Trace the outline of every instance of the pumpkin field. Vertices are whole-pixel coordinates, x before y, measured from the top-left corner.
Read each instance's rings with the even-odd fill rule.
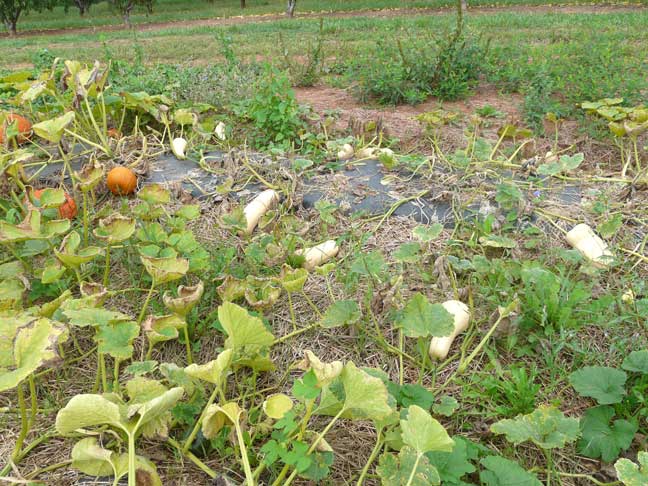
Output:
[[[648,7],[640,2],[546,4],[542,1],[334,0],[287,2],[275,0],[81,1],[0,0],[0,14],[7,29],[0,43],[0,485],[227,486],[350,485],[361,486],[648,486]]]

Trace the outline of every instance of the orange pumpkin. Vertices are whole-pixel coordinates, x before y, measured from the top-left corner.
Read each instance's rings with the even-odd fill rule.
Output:
[[[58,208],[59,214],[62,219],[66,219],[73,220],[76,216],[78,212],[76,204],[73,198],[67,193],[65,193],[65,197],[66,201]],[[38,189],[33,191],[32,196],[35,201],[39,201],[44,189]]]
[[[10,113],[6,116],[4,121],[0,127],[0,144],[5,143],[6,138],[5,134],[7,126],[8,125],[15,121],[17,122],[17,127],[20,134],[16,139],[19,144],[27,141],[31,135],[32,131],[32,125],[30,121],[22,116]]]
[[[116,195],[126,195],[131,194],[135,191],[137,184],[137,176],[131,169],[121,166],[114,168],[108,173],[106,183],[111,192]]]
[[[114,128],[109,128],[107,131],[107,135],[109,138],[118,139],[122,138],[122,134],[121,133],[118,129]]]

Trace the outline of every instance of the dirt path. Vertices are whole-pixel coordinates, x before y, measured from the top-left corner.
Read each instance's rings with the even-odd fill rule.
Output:
[[[553,12],[563,14],[588,13],[597,14],[604,14],[612,12],[622,12],[647,11],[648,7],[640,5],[574,5],[572,6],[523,6],[501,7],[476,7],[469,9],[469,14],[493,14],[505,12],[542,13]],[[269,22],[286,19],[284,14],[255,15],[174,21],[145,23],[133,26],[134,30],[141,32],[161,30],[169,28],[181,28],[215,26],[225,26]],[[372,10],[357,10],[341,12],[307,12],[296,15],[296,19],[323,18],[341,18],[362,17],[383,18],[451,13],[454,8],[425,8],[419,9],[403,8]],[[125,25],[109,25],[77,28],[33,30],[21,32],[14,38],[21,38],[39,36],[51,36],[65,34],[94,33],[129,30]],[[0,39],[9,37],[7,33],[2,33]]]

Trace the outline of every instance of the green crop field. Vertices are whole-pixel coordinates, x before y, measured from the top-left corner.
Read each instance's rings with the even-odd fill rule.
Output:
[[[468,1],[468,10],[444,0],[297,1],[295,18],[284,18],[285,2],[249,0],[244,11],[238,1],[157,1],[148,15],[145,0],[98,2],[81,18],[72,2],[39,12],[45,1],[25,0],[33,10],[19,18],[17,36],[0,36],[0,439],[0,483],[37,485],[124,484],[131,486],[265,485],[450,486],[647,486],[648,480],[648,10],[641,4],[520,1]],[[123,28],[117,11],[131,8],[131,28]],[[6,20],[17,4],[0,0],[0,14]]]

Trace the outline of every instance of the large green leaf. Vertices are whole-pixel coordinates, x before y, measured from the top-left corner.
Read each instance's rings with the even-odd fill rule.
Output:
[[[592,366],[588,366],[574,372],[569,376],[569,382],[581,396],[590,397],[594,398],[599,404],[604,405],[613,404],[621,402],[625,393],[625,383],[627,379],[627,375],[622,371],[610,367]]]
[[[648,483],[648,452],[641,451],[637,454],[639,465],[638,465],[627,459],[620,459],[615,463],[615,467],[619,480],[623,482],[627,486],[646,486]]]
[[[514,419],[506,419],[491,425],[491,431],[496,434],[504,434],[509,441],[516,445],[526,441],[531,441],[543,449],[548,449],[564,447],[566,443],[574,442],[579,437],[579,423],[577,419],[565,417],[561,411],[551,406],[542,405],[528,415],[520,415]]]
[[[153,346],[157,343],[177,339],[179,335],[179,330],[187,325],[186,321],[182,318],[174,314],[161,316],[149,316],[142,324],[142,329],[145,333],[150,345]]]
[[[417,405],[413,405],[408,408],[408,414],[406,419],[400,421],[402,439],[405,444],[410,446],[419,453],[425,453],[434,451],[451,452],[455,443],[448,435],[444,427],[427,412]]]
[[[309,272],[303,268],[293,269],[287,265],[283,265],[281,274],[278,278],[278,280],[284,289],[288,292],[298,292],[302,290],[309,275]]]
[[[580,166],[584,159],[584,155],[582,153],[578,153],[572,156],[566,155],[561,155],[558,161],[543,164],[539,166],[537,172],[542,175],[546,175],[551,176],[572,171]]]
[[[118,359],[128,359],[132,357],[133,351],[133,342],[139,335],[140,331],[140,327],[135,321],[111,321],[110,323],[98,327],[95,335],[95,339],[98,344],[98,352],[109,355]]]
[[[325,312],[320,322],[320,326],[327,328],[333,328],[348,325],[352,325],[358,322],[362,316],[359,306],[354,300],[339,300],[331,304]]]
[[[218,355],[216,359],[202,365],[192,364],[185,368],[185,373],[193,378],[203,380],[213,384],[220,385],[226,378],[226,373],[231,363],[233,353],[231,349],[226,349]]]
[[[82,264],[87,263],[91,261],[98,256],[103,253],[102,249],[92,246],[87,247],[79,250],[81,238],[78,232],[72,230],[63,240],[59,249],[60,250],[53,250],[55,255],[66,267],[75,269],[79,268]]]
[[[461,479],[466,475],[476,472],[476,468],[472,461],[474,461],[478,458],[479,450],[477,446],[466,439],[458,436],[453,436],[454,446],[452,452],[432,452],[425,454],[432,465],[436,467],[444,486],[466,485]]]
[[[107,425],[129,432],[127,425],[127,409],[123,402],[114,396],[105,396],[94,394],[81,394],[72,397],[65,407],[58,412],[56,419],[55,426],[58,433],[62,435],[70,435],[80,429],[85,429],[98,426]]]
[[[57,344],[67,339],[68,333],[65,327],[59,323],[44,317],[40,318],[31,318],[27,316],[12,314],[0,316],[0,336],[2,343],[0,347],[0,392],[16,387],[38,369],[58,359]]]
[[[169,202],[171,197],[170,191],[164,188],[158,184],[147,184],[138,192],[137,197],[145,201],[150,204],[165,204]]]
[[[538,480],[536,476],[528,472],[513,461],[497,456],[490,456],[481,460],[481,464],[485,468],[480,474],[480,478],[482,486],[542,486],[542,483]]]
[[[358,368],[353,362],[348,361],[340,375],[340,379],[345,392],[344,409],[349,413],[352,418],[357,419],[381,420],[388,416],[392,413],[392,409],[389,404],[389,394],[385,384],[380,378],[373,376],[365,371]]]
[[[98,226],[93,232],[96,237],[109,245],[114,245],[122,242],[130,238],[134,234],[136,222],[134,219],[125,217],[117,213],[115,213],[110,216],[99,221]]]
[[[320,388],[326,386],[340,376],[344,367],[343,363],[340,361],[335,361],[328,363],[323,362],[310,350],[304,351],[305,357],[298,365],[299,369],[307,371],[312,369],[317,380],[317,384]]]
[[[152,278],[156,286],[178,279],[185,275],[189,268],[189,262],[185,259],[172,256],[158,258],[145,256],[141,255],[140,258],[147,271]]]
[[[106,476],[113,475],[118,477],[127,472],[127,455],[126,458],[126,470],[122,470],[122,461],[117,460],[117,454],[100,446],[96,437],[90,437],[82,439],[76,443],[72,450],[71,454],[72,462],[71,466],[87,475],[96,476]]]
[[[454,317],[440,304],[431,304],[425,296],[420,293],[416,293],[408,302],[397,322],[397,326],[403,329],[404,336],[413,337],[425,337],[434,336],[438,337],[449,336],[454,329]]]
[[[231,425],[236,423],[239,421],[242,411],[238,405],[234,402],[230,402],[223,405],[212,405],[206,409],[202,425],[202,430],[204,437],[208,439],[215,438],[222,428],[226,425]]]
[[[56,118],[44,121],[33,125],[34,132],[39,136],[53,143],[58,144],[61,140],[65,130],[75,119],[75,111],[70,111]]]
[[[435,467],[430,464],[426,456],[419,454],[408,446],[402,448],[398,455],[390,454],[385,454],[381,457],[378,465],[376,471],[380,478],[382,486],[427,486],[440,484],[440,478],[438,472]]]
[[[0,220],[0,243],[16,243],[31,240],[42,240],[51,239],[68,231],[71,225],[70,220],[66,219],[41,222],[41,213],[36,209],[29,209],[25,219],[17,225],[10,224],[3,220]]]
[[[615,414],[614,408],[607,406],[598,406],[587,410],[581,421],[582,438],[578,442],[579,453],[591,458],[600,458],[606,462],[610,462],[617,458],[620,452],[629,448],[638,429],[637,424],[621,419],[611,422]]]
[[[248,357],[252,358],[259,353],[270,347],[274,342],[274,337],[271,332],[267,330],[260,318],[251,315],[243,308],[235,304],[228,302],[224,302],[218,309],[218,315],[219,321],[228,337],[225,342],[225,349],[233,349],[235,362],[241,357]]]
[[[622,364],[622,368],[627,371],[648,374],[648,350],[632,351],[624,360]]]

